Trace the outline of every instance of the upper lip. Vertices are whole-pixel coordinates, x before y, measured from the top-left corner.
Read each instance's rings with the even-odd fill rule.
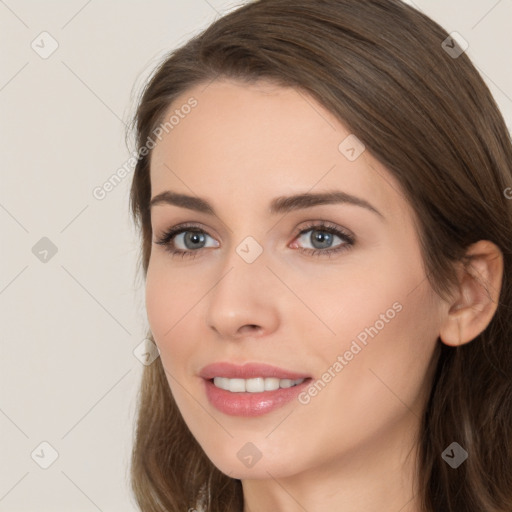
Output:
[[[203,367],[199,375],[203,378],[209,380],[215,377],[234,378],[248,379],[257,377],[287,379],[296,380],[309,377],[308,375],[266,364],[260,363],[247,363],[243,365],[238,365],[227,362],[217,362]]]

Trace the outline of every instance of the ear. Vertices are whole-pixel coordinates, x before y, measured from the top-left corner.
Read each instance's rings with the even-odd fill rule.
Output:
[[[447,304],[447,311],[441,324],[439,336],[444,344],[451,346],[458,346],[470,342],[485,330],[496,312],[502,283],[503,271],[503,255],[500,249],[492,242],[485,240],[481,240],[470,246],[466,254],[469,263],[458,268],[458,286],[453,296]]]

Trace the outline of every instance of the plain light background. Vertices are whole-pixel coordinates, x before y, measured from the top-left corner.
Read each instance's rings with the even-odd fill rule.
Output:
[[[0,284],[1,337],[0,363],[0,512],[137,511],[127,481],[133,430],[136,395],[143,365],[135,355],[146,334],[147,322],[144,306],[144,284],[136,268],[139,242],[129,216],[128,198],[132,172],[101,201],[91,193],[127,162],[130,153],[124,142],[125,125],[133,112],[137,95],[149,74],[164,55],[243,1],[211,0],[132,1],[110,0],[36,1],[0,0],[0,40],[2,55],[0,72],[1,146],[0,219],[1,241]],[[469,42],[468,54],[478,68],[500,106],[510,131],[512,124],[512,32],[512,0],[417,0],[410,2],[442,25],[448,32],[457,31]],[[59,47],[49,56],[44,55],[57,43]]]

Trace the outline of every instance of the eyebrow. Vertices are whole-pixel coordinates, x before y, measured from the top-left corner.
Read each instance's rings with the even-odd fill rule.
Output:
[[[270,204],[270,213],[274,215],[321,205],[338,204],[350,204],[364,208],[376,214],[384,219],[383,214],[367,201],[356,196],[340,191],[331,191],[333,192],[315,193],[305,193],[289,196],[282,196],[274,198]],[[152,198],[150,202],[150,208],[156,205],[167,204],[176,206],[215,216],[217,215],[213,207],[203,198],[182,194],[171,191],[165,191]]]

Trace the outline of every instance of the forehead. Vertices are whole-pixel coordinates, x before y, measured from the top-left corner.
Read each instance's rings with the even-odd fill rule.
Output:
[[[164,122],[172,118],[172,126],[155,145],[151,159],[151,174],[152,196],[169,189],[208,198],[217,205],[216,195],[234,200],[242,195],[245,203],[260,207],[275,196],[310,191],[341,190],[367,199],[388,217],[411,212],[395,178],[365,149],[354,161],[353,157],[363,149],[345,125],[306,93],[295,89],[276,86],[265,82],[250,85],[225,80],[196,86],[178,97],[167,110]],[[184,107],[195,103],[193,108]]]

